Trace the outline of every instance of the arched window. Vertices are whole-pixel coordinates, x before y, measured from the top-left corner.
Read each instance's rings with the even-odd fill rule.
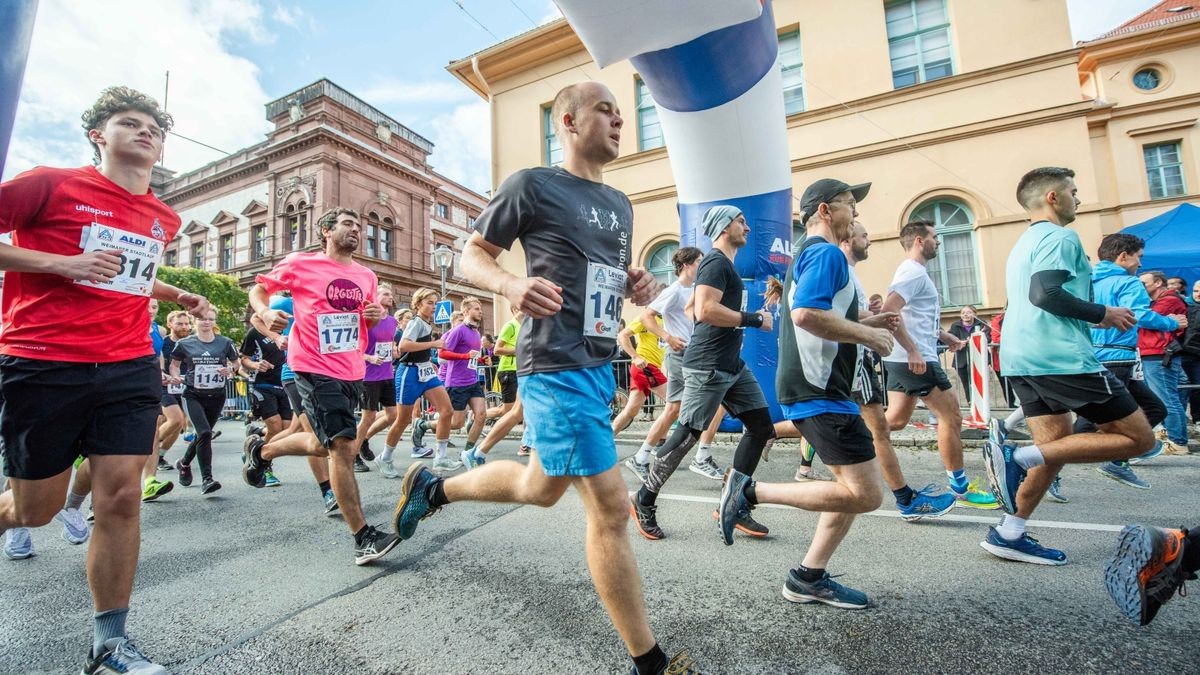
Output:
[[[661,284],[671,284],[675,279],[674,268],[671,258],[679,247],[679,243],[672,241],[657,244],[649,253],[646,258],[646,268]]]
[[[980,303],[975,236],[973,227],[974,217],[969,208],[960,201],[948,199],[937,199],[926,203],[913,211],[909,220],[927,220],[935,223],[937,236],[941,244],[937,257],[929,263],[928,270],[939,292],[944,306],[953,307]]]

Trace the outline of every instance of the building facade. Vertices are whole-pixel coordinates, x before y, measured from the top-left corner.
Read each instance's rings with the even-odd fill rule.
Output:
[[[826,176],[874,186],[858,210],[875,243],[858,272],[869,293],[884,293],[903,255],[897,236],[902,224],[920,216],[937,222],[942,254],[931,265],[931,273],[942,294],[947,320],[967,303],[993,313],[1005,305],[1004,270],[1008,252],[1028,224],[1014,194],[1020,175],[1040,165],[1075,168],[1082,205],[1075,225],[1088,249],[1094,251],[1102,236],[1197,198],[1200,184],[1195,156],[1200,95],[1200,11],[1168,11],[1187,3],[1168,2],[1096,41],[1072,45],[1065,0],[848,0],[836,3],[775,0],[790,161],[795,201],[809,183]],[[601,81],[614,92],[625,121],[619,158],[607,167],[605,181],[628,194],[635,208],[634,262],[670,280],[670,256],[680,240],[675,186],[653,100],[629,61],[598,69],[567,22],[559,19],[448,65],[448,70],[491,105],[493,185],[521,167],[557,164],[562,157],[550,123],[549,105],[558,89],[586,78]],[[501,260],[508,269],[524,270],[520,251]]]
[[[429,141],[327,79],[323,79],[266,104],[266,117],[275,126],[264,141],[180,176],[156,170],[155,193],[180,214],[184,227],[165,252],[164,264],[228,274],[246,286],[290,252],[321,247],[315,220],[334,205],[356,209],[364,219],[359,261],[375,271],[381,282],[393,285],[398,306],[407,306],[413,291],[420,287],[439,288],[441,272],[432,265],[431,253],[442,245],[455,253],[447,272],[447,296],[456,302],[471,294],[485,301],[485,331],[491,331],[491,295],[469,285],[459,273],[459,255],[474,222],[486,204],[485,198],[433,170],[428,162],[435,146]]]

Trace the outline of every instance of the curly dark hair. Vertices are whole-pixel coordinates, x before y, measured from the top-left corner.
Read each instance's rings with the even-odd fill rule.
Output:
[[[115,86],[104,89],[94,104],[80,116],[85,134],[94,129],[101,129],[111,117],[119,113],[132,110],[146,114],[152,117],[165,135],[173,125],[173,118],[159,107],[158,102],[146,94],[125,86]],[[98,163],[100,159],[99,147],[89,139],[94,151],[94,161]]]

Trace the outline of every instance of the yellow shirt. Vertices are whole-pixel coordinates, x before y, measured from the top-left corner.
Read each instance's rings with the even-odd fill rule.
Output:
[[[658,336],[646,329],[640,319],[636,319],[628,326],[636,341],[636,353],[642,358],[661,370],[664,354],[663,348],[660,344]],[[661,318],[658,322],[661,326]]]

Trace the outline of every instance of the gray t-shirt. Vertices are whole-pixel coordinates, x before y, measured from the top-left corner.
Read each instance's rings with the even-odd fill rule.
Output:
[[[414,315],[405,328],[397,337],[397,342],[402,339],[420,343],[425,342],[433,343],[432,328],[419,316]],[[399,359],[401,363],[410,364],[426,363],[431,361],[431,349],[403,353]]]
[[[237,362],[239,358],[239,353],[232,340],[227,337],[219,335],[215,336],[212,342],[204,342],[194,335],[176,342],[170,359],[181,362],[180,371],[184,373],[186,392],[204,396],[224,396],[225,377],[219,373],[218,369],[228,366],[230,361]]]
[[[617,352],[616,336],[619,326],[627,271],[631,257],[632,206],[626,196],[614,188],[574,176],[562,168],[536,168],[517,171],[502,184],[474,226],[487,242],[507,250],[519,239],[525,252],[528,277],[541,276],[562,287],[563,306],[559,313],[544,319],[525,318],[517,345],[517,363],[519,375],[586,368],[609,362]]]

